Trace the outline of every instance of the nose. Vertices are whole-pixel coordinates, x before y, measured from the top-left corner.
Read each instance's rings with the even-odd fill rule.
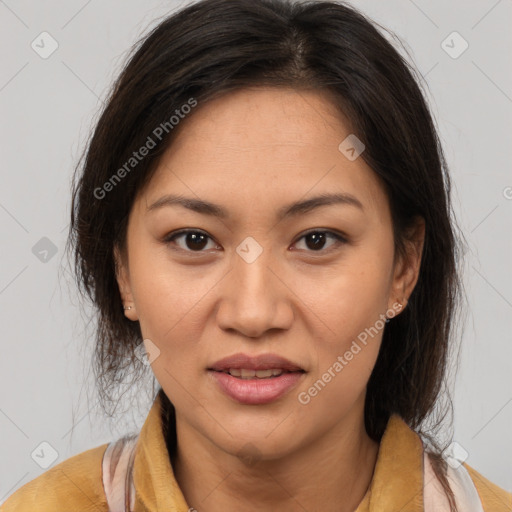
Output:
[[[234,330],[247,337],[258,338],[264,335],[267,331],[275,329],[289,329],[293,322],[293,310],[292,301],[293,293],[288,286],[290,286],[276,268],[275,262],[270,261],[270,257],[263,251],[255,261],[249,262],[237,254],[234,255],[233,268],[222,281],[220,305],[217,309],[217,323],[222,330]]]

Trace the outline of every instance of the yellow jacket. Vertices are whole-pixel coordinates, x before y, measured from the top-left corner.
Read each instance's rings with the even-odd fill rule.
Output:
[[[103,444],[67,459],[26,484],[12,494],[0,508],[0,512],[107,512],[108,508],[102,481],[102,459],[108,444]],[[397,415],[392,415],[380,444],[375,470],[369,489],[355,512],[423,512],[423,445],[418,435]],[[160,400],[157,396],[141,430],[134,459],[133,476],[136,492],[134,512],[188,512],[189,508],[174,476],[163,434],[160,412]],[[478,492],[485,512],[512,512],[512,495],[489,481],[468,465],[464,463]]]

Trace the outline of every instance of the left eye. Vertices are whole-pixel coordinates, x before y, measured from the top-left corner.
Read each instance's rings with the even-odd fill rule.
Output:
[[[208,243],[208,240],[213,241],[211,237],[202,231],[194,230],[182,230],[165,237],[164,242],[176,245],[181,249],[187,252],[204,252],[203,250]],[[317,230],[302,235],[295,244],[304,239],[308,252],[319,252],[323,250],[328,239],[334,240],[328,248],[334,245],[346,243],[347,241],[343,236],[331,231],[323,231]],[[180,239],[184,239],[184,247],[175,242]]]
[[[318,252],[325,248],[325,244],[328,239],[334,240],[332,244],[328,247],[335,245],[346,243],[347,241],[344,237],[334,232],[328,231],[311,231],[311,232],[304,234],[299,240],[305,239],[306,246],[312,250],[308,252]]]

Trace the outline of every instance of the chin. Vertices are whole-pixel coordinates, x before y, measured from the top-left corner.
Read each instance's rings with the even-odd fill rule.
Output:
[[[245,424],[229,423],[228,433],[222,429],[220,431],[216,431],[214,436],[208,436],[212,442],[225,452],[233,456],[239,457],[246,463],[275,460],[285,457],[297,449],[300,441],[297,437],[296,429],[290,427],[290,425],[281,425],[277,422],[271,425],[267,422],[253,423],[250,426]]]

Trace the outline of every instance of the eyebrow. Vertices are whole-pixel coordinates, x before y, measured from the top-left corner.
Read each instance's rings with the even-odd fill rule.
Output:
[[[279,221],[287,218],[307,213],[317,208],[337,204],[345,205],[355,207],[364,212],[364,208],[361,202],[353,195],[346,193],[326,193],[311,198],[293,203],[280,208],[277,212],[276,217]],[[165,207],[178,205],[201,214],[208,215],[220,218],[225,219],[230,217],[229,212],[219,205],[204,200],[186,197],[180,195],[168,194],[158,199],[147,207],[147,212],[153,211]]]

